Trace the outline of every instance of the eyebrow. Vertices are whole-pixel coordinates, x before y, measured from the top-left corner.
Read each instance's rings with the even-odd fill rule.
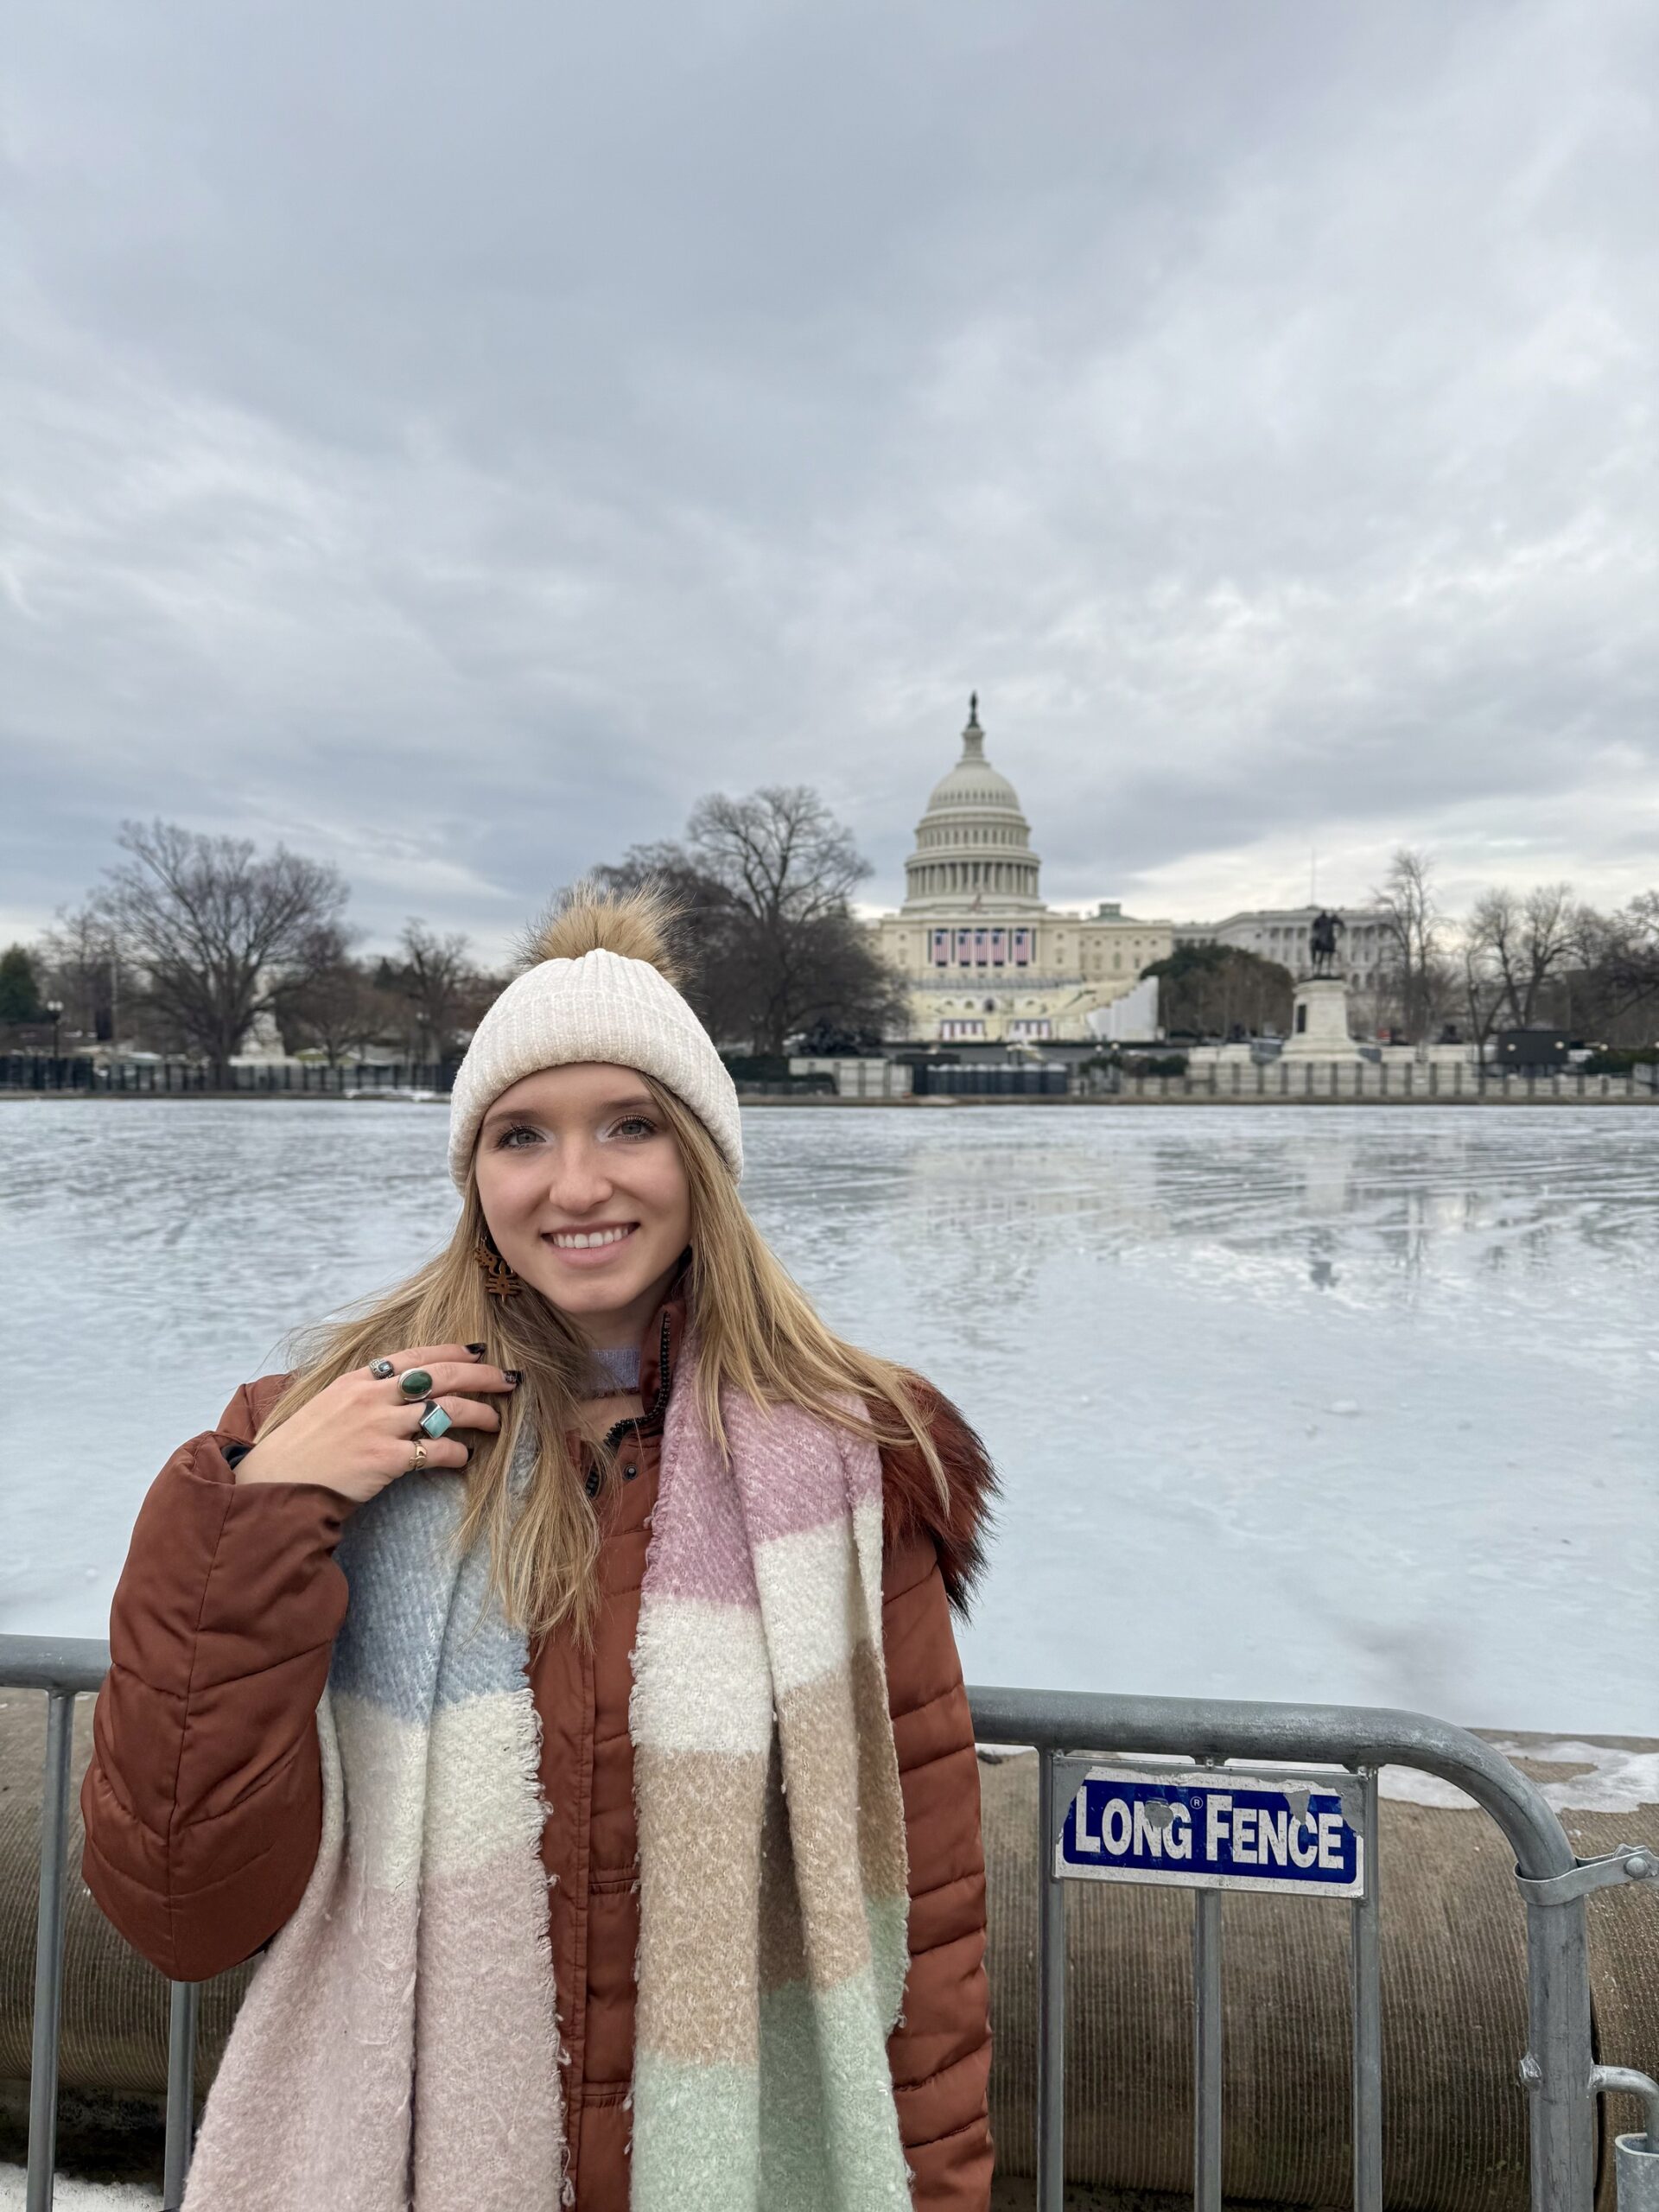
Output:
[[[639,1112],[656,1116],[658,1110],[653,1099],[646,1092],[611,1098],[603,1102],[597,1109],[600,1117],[627,1112]],[[537,1119],[533,1109],[496,1106],[486,1115],[481,1128],[488,1128],[500,1122]]]

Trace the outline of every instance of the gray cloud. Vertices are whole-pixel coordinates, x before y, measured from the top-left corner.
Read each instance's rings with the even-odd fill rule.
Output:
[[[1316,846],[1324,890],[1357,895],[1403,836],[1435,846],[1452,884],[1565,874],[1611,899],[1659,874],[1655,423],[1656,19],[1635,0],[1514,0],[1326,11],[1302,4],[887,8],[726,0],[671,10],[178,5],[146,14],[93,0],[12,21],[5,642],[12,810],[0,926],[29,925],[92,880],[122,814],[155,812],[295,842],[343,865],[377,936],[415,911],[498,944],[550,887],[634,839],[672,834],[702,790],[810,779],[857,827],[889,899],[926,788],[950,760],[969,685],[984,693],[993,756],[1020,787],[1054,898],[1121,893],[1145,910],[1186,913],[1300,894]]]

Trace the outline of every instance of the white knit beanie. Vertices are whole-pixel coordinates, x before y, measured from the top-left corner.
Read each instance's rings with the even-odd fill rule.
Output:
[[[514,979],[494,1001],[474,1033],[454,1083],[448,1155],[451,1177],[463,1191],[480,1123],[493,1101],[527,1074],[580,1061],[612,1064],[638,1070],[658,1080],[699,1116],[737,1179],[742,1173],[741,1118],[735,1085],[705,1029],[681,993],[652,964],[601,947],[575,957],[546,958]]]

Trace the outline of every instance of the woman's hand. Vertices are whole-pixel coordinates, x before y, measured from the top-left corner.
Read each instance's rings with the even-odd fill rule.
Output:
[[[498,1408],[473,1394],[509,1392],[518,1382],[518,1374],[480,1363],[479,1356],[465,1344],[447,1344],[387,1353],[395,1373],[380,1380],[362,1367],[338,1378],[251,1448],[234,1470],[235,1483],[304,1483],[325,1485],[359,1505],[413,1468],[416,1440],[423,1445],[427,1471],[464,1468],[472,1453],[455,1432],[463,1429],[499,1430]],[[425,1437],[417,1427],[429,1398],[436,1400],[454,1425],[450,1433],[434,1440]],[[420,1396],[410,1398],[401,1391],[398,1376],[412,1369],[424,1369],[432,1379]]]

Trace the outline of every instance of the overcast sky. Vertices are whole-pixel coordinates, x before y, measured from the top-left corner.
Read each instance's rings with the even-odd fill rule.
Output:
[[[1111,898],[1177,918],[1305,897],[1358,898],[1402,839],[1429,846],[1454,899],[1481,881],[1564,878],[1610,903],[1659,880],[1659,13],[1648,0],[1393,0],[1360,7],[1253,1],[662,0],[606,7],[417,0],[77,0],[9,15],[4,381],[6,810],[0,932],[29,931],[94,882],[130,814],[285,842],[343,868],[371,943],[417,913],[498,950],[552,887],[634,842],[676,834],[700,793],[809,780],[850,823],[875,866],[871,899],[897,901],[911,830],[979,687],[990,756],[1021,791],[1051,899]]]

